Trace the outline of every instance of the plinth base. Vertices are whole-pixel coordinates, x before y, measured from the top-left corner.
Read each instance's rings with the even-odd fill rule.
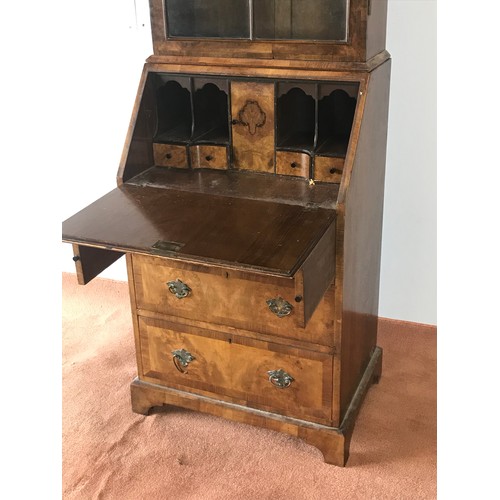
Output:
[[[305,421],[247,407],[195,394],[142,381],[137,378],[131,383],[131,390],[132,410],[136,413],[147,415],[152,407],[166,405],[176,406],[214,415],[235,421],[265,428],[295,436],[318,448],[323,454],[326,463],[341,466],[345,465],[349,455],[350,442],[354,427],[355,420],[367,391],[372,383],[377,383],[381,375],[382,357],[382,348],[376,347],[340,427],[331,427]]]

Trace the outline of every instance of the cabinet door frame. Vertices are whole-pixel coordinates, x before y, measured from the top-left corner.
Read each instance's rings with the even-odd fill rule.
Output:
[[[347,27],[347,36],[345,41],[279,40],[217,39],[195,38],[174,38],[169,36],[164,6],[164,0],[150,0],[151,24],[154,51],[155,55],[178,55],[204,57],[251,57],[288,60],[293,59],[340,61],[365,61],[385,48],[385,15],[387,7],[387,0],[379,1],[369,9],[367,0],[350,0]]]

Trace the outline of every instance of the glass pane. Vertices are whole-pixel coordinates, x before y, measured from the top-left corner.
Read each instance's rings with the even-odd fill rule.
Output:
[[[166,10],[169,36],[182,37],[250,38],[249,8],[249,0],[166,0]]]
[[[347,0],[254,0],[254,38],[267,39],[325,40],[342,41],[346,39]]]

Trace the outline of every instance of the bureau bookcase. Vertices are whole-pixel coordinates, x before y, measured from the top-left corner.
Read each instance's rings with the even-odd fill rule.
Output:
[[[390,61],[385,45],[386,0],[149,0],[154,53],[145,62],[117,176],[117,187],[63,223],[63,241],[72,243],[78,281],[85,285],[121,256],[126,256],[137,361],[137,377],[131,383],[131,410],[146,415],[156,406],[174,405],[294,435],[321,449],[328,464],[345,465],[356,417],[367,390],[381,375],[382,351],[376,344]]]

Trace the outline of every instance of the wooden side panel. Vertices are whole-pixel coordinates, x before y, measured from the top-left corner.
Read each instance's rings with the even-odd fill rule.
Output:
[[[115,251],[73,244],[73,249],[75,261],[78,283],[84,286],[122,256],[122,252]]]
[[[275,120],[274,113],[274,84],[235,81],[231,83],[231,103],[233,148],[234,168],[274,173]]]
[[[341,355],[341,416],[345,413],[376,346],[382,226],[388,108],[389,96],[390,61],[387,61],[370,75],[366,93],[366,99],[352,172],[346,194],[345,207],[340,207],[339,214],[345,213],[344,241],[343,297]]]
[[[120,185],[153,165],[153,147],[152,149],[153,136],[156,124],[156,98],[152,86],[148,84],[148,65],[145,65],[143,71],[138,90],[127,134],[117,175],[117,183]]]
[[[300,272],[303,281],[302,286],[305,301],[304,306],[304,313],[306,325],[312,316],[316,308],[335,277],[335,240],[336,232],[335,230],[336,224],[332,223],[306,260],[303,265]],[[296,292],[299,293],[298,287]]]
[[[369,0],[369,14],[367,18],[367,29],[366,56],[367,60],[385,50],[386,42],[386,31],[387,9],[387,0]]]
[[[133,267],[132,254],[128,253],[126,255],[126,261],[129,290],[129,294],[133,327],[137,368],[139,374],[143,373],[141,348],[140,339],[140,335],[138,321],[136,299],[135,286],[133,278]]]

